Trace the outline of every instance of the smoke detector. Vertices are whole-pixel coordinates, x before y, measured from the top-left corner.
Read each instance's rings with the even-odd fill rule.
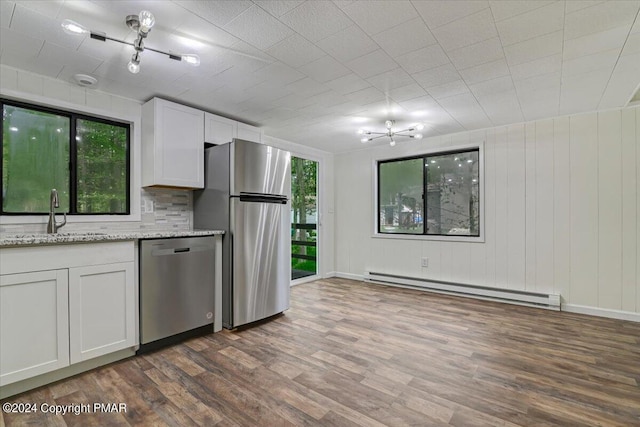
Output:
[[[97,79],[92,76],[85,74],[75,74],[73,77],[73,81],[80,86],[90,88],[96,86],[98,82]]]

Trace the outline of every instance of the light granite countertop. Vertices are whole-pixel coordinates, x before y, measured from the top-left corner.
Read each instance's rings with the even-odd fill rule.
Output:
[[[101,232],[76,232],[52,234],[20,234],[0,233],[0,247],[20,246],[29,245],[43,245],[70,243],[91,243],[111,241],[144,239],[205,236],[224,234],[223,230],[193,230],[173,231],[169,230],[165,231],[123,231],[119,230],[111,232],[107,231]]]

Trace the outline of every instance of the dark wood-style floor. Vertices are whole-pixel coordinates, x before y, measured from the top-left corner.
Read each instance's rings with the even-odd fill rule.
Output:
[[[1,414],[0,425],[109,426],[113,425],[288,426],[316,425],[351,426],[447,426],[640,426],[640,324],[446,296],[330,278],[298,286],[292,289],[292,307],[286,314],[249,329],[213,334],[143,356],[136,357],[15,397],[6,401],[58,404],[103,403],[127,403],[127,413],[86,414],[58,416],[42,414],[28,415]]]

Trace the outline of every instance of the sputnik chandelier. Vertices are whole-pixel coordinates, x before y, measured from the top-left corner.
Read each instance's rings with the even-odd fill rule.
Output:
[[[135,50],[127,66],[129,71],[135,74],[140,71],[140,61],[142,53],[146,49],[158,53],[166,55],[171,59],[185,62],[191,65],[196,66],[200,65],[200,59],[198,55],[192,54],[175,54],[152,48],[145,46],[143,41],[148,35],[155,23],[155,18],[151,12],[143,10],[137,15],[127,15],[125,22],[128,27],[137,32],[137,36],[134,42],[129,42],[111,37],[102,32],[89,30],[80,24],[66,18],[61,24],[64,31],[69,34],[75,35],[90,34],[90,38],[102,41],[108,40],[128,45],[133,46]]]
[[[387,120],[385,124],[387,131],[385,132],[374,132],[363,129],[359,129],[357,133],[360,135],[366,135],[366,136],[361,139],[362,144],[363,143],[369,142],[379,138],[386,137],[390,138],[390,145],[395,146],[396,144],[395,137],[406,137],[416,139],[420,139],[424,136],[420,133],[410,133],[424,128],[424,125],[418,124],[409,128],[397,131],[394,131],[392,127],[395,123],[395,120]],[[368,135],[376,135],[378,136],[369,137]]]

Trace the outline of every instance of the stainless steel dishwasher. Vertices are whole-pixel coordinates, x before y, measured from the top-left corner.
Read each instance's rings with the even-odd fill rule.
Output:
[[[169,238],[146,240],[140,240],[140,348],[137,353],[149,351],[195,336],[213,332],[215,248],[214,236],[204,237]]]

